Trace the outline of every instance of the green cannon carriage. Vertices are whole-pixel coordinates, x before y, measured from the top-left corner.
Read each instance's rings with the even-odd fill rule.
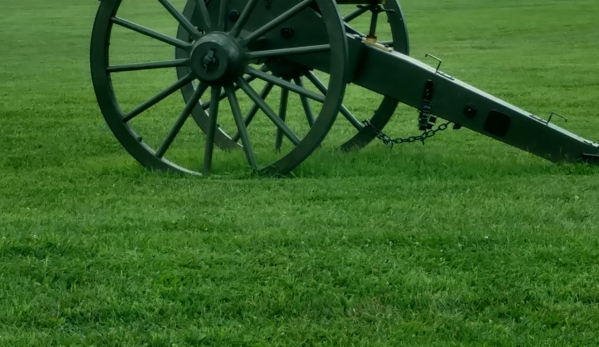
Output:
[[[435,132],[438,118],[446,120],[439,127],[446,128],[450,122],[457,129],[464,127],[554,162],[594,161],[599,154],[599,144],[586,140],[534,115],[471,86],[409,56],[408,35],[401,7],[396,0],[361,1],[349,0],[189,0],[181,11],[168,0],[156,0],[178,23],[177,36],[169,36],[119,16],[119,8],[125,0],[101,0],[92,31],[90,58],[93,86],[103,116],[117,139],[134,158],[146,168],[198,174],[210,174],[214,148],[243,150],[250,167],[257,172],[273,174],[288,174],[319,148],[339,115],[354,129],[338,146],[343,151],[360,149],[379,136],[401,102],[417,110],[418,129],[423,132],[422,139]],[[177,78],[173,84],[127,112],[120,107],[111,76],[124,72],[155,69],[172,69]],[[115,25],[172,46],[173,59],[143,63],[111,64],[110,57],[111,37]],[[155,148],[147,144],[131,125],[131,121],[175,93],[181,93],[182,103],[178,118],[165,132],[165,139]],[[203,161],[194,169],[168,159],[167,152],[186,121],[191,118],[205,135]],[[343,105],[347,84],[353,84],[379,95],[380,101],[375,111],[363,121]],[[266,116],[274,130],[274,151],[255,151],[248,129],[260,111]],[[363,14],[369,16],[370,24],[368,32],[363,33],[352,27],[352,21]],[[377,26],[389,25],[392,40],[378,41]],[[273,109],[265,100],[274,88],[279,90],[278,109]],[[289,117],[300,117],[306,126],[302,131],[289,125]],[[337,4],[355,5],[355,10],[344,16],[340,15]],[[219,120],[233,116],[234,127],[226,129],[219,125]],[[244,113],[239,101],[241,94],[251,101]],[[300,103],[290,112],[290,94]],[[250,84],[261,80],[261,91]],[[223,112],[222,102],[230,111]]]

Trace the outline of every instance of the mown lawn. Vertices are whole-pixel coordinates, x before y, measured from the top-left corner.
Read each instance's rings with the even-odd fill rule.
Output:
[[[332,150],[344,135],[334,132],[328,142],[288,178],[262,178],[249,175],[241,155],[218,152],[215,159],[216,176],[208,179],[147,172],[113,138],[99,112],[89,79],[88,46],[97,1],[2,1],[0,14],[0,346],[558,346],[599,346],[599,170],[581,165],[555,165],[467,130],[445,131],[426,143],[387,148],[378,142],[357,153],[341,154]],[[599,7],[594,0],[460,0],[454,1],[403,0],[413,56],[423,60],[426,52],[442,58],[444,71],[542,117],[554,111],[568,117],[568,123],[556,118],[555,123],[592,140],[598,140],[599,50]],[[416,134],[416,111],[403,108],[385,131],[394,136]],[[155,86],[141,78],[124,97],[134,104],[163,84],[158,71]],[[346,99],[375,107],[380,99],[349,87]],[[129,58],[146,58],[142,50],[131,50]],[[189,134],[202,138],[198,130],[190,127]],[[171,104],[181,108],[180,97]]]

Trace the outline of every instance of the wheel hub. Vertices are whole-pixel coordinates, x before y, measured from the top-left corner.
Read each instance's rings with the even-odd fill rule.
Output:
[[[246,62],[244,51],[233,38],[224,33],[210,33],[198,40],[191,51],[190,67],[200,81],[204,82],[210,85],[224,85],[233,82],[243,74],[244,68]]]

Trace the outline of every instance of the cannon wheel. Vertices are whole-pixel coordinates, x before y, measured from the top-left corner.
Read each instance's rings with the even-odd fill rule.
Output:
[[[123,0],[102,0],[99,5],[92,32],[90,50],[90,64],[93,86],[100,109],[110,129],[121,144],[136,160],[148,169],[200,174],[210,172],[218,117],[220,100],[227,99],[250,167],[259,173],[286,174],[303,162],[320,144],[333,124],[342,102],[346,86],[347,48],[345,30],[335,3],[330,0],[305,0],[273,2],[272,6],[278,8],[277,17],[265,16],[257,5],[259,0],[249,0],[240,14],[239,20],[233,28],[226,28],[227,1],[220,2],[219,21],[214,21],[200,33],[168,0],[159,0],[163,7],[194,38],[193,42],[170,37],[117,16],[118,10]],[[301,46],[288,48],[293,50],[291,54],[319,51],[329,52],[330,76],[327,96],[322,96],[265,72],[251,67],[252,59],[270,53],[253,47],[253,41],[266,35],[282,21],[292,19],[304,25],[320,29],[327,34],[311,40],[320,40],[321,44],[303,41]],[[314,124],[301,139],[295,135],[285,124],[281,116],[276,114],[251,87],[243,76],[260,79],[270,84],[289,88],[299,95],[319,101],[322,107],[314,119]],[[117,101],[110,74],[161,68],[176,68],[182,65],[189,67],[188,73],[173,84],[127,113],[123,112]],[[187,53],[188,58],[183,61],[179,60],[121,65],[110,65],[109,52],[112,30],[114,24],[171,45]],[[181,166],[166,159],[165,155],[186,120],[202,106],[200,100],[203,94],[210,94],[209,119],[206,135],[204,161],[201,171]],[[150,148],[128,123],[135,117],[143,117],[144,112],[178,90],[194,84],[198,84],[171,129],[165,129],[166,137],[157,149]],[[244,92],[268,115],[278,132],[288,138],[293,145],[288,152],[278,153],[278,159],[260,158],[253,150],[239,105],[237,94]],[[260,24],[255,31],[241,39],[238,34],[249,19]],[[203,0],[198,0],[194,3],[201,9],[200,14],[209,17]],[[225,98],[220,97],[223,90]]]
[[[358,132],[351,138],[340,146],[341,151],[359,150],[369,144],[377,135],[373,128],[382,130],[393,115],[399,103],[397,100],[387,96],[383,96],[381,103],[368,122],[374,127],[364,127],[361,123],[359,128],[352,119],[357,119],[352,115],[344,115],[356,128]],[[383,6],[386,10],[390,10],[387,14],[388,22],[390,26],[392,38],[392,42],[381,42],[384,44],[390,45],[395,51],[409,56],[409,42],[408,33],[402,10],[397,0],[386,0]],[[348,24],[354,19],[368,12],[361,7],[343,17],[344,22]],[[350,32],[352,28],[348,28],[347,31]]]
[[[340,111],[341,115],[356,129],[356,133],[339,147],[343,151],[357,150],[369,144],[377,135],[373,128],[382,130],[386,125],[394,113],[399,102],[392,98],[384,96],[379,106],[374,112],[369,121],[373,127],[366,127],[346,106],[341,106]],[[397,0],[387,0],[383,6],[386,10],[387,20],[391,28],[392,41],[382,43],[390,46],[397,52],[409,55],[409,42],[407,30],[402,10]],[[233,149],[239,147],[238,141],[240,140],[239,133],[227,134],[220,126],[215,133],[215,144],[222,149]],[[327,91],[326,87],[312,71],[306,71],[299,76],[294,76],[289,80],[294,80],[297,84],[303,86],[306,82],[313,85],[325,95]],[[365,36],[365,34],[359,32],[351,27],[350,23],[358,17],[371,14],[366,3],[343,17],[347,33],[355,33]],[[197,107],[191,115],[199,127],[206,133],[209,126],[209,117],[207,113],[207,105],[204,105],[204,110]],[[200,14],[197,9],[195,0],[188,0],[184,10],[182,14],[193,23],[199,25]],[[177,38],[186,42],[192,40],[188,32],[183,26],[179,25]],[[189,85],[181,89],[185,103],[188,102],[193,95],[195,88]],[[179,78],[184,77],[190,70],[185,67],[178,67],[177,72]],[[175,57],[179,59],[184,58],[188,55],[184,50],[176,49]],[[307,118],[311,118],[309,107],[304,99],[302,107]],[[248,118],[248,126],[253,116]],[[278,138],[275,145],[281,143]],[[267,70],[266,63],[262,69]],[[268,89],[265,94],[271,93]]]

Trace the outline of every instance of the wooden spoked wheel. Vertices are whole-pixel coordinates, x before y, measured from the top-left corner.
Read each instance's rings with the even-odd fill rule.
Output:
[[[186,40],[170,36],[119,16],[119,9],[126,0],[102,0],[98,9],[91,38],[90,66],[95,94],[106,123],[124,148],[146,168],[198,174],[211,172],[214,141],[222,136],[218,130],[220,123],[230,120],[240,141],[248,164],[255,171],[274,174],[286,174],[305,160],[320,144],[330,129],[341,106],[346,86],[347,47],[345,29],[334,2],[329,0],[296,0],[274,1],[265,8],[263,1],[256,0],[211,2],[210,7],[202,0],[195,0],[191,3],[197,7],[198,23],[193,23],[170,0],[157,0],[165,11],[176,20],[189,36]],[[260,67],[265,59],[272,56],[309,54],[321,54],[327,60],[329,75],[326,95],[312,91],[276,73]],[[110,49],[113,29],[117,26],[175,47],[178,52],[178,58],[162,61],[111,64]],[[112,81],[113,75],[142,70],[177,69],[178,79],[164,89],[128,111],[124,111],[119,101],[128,96],[117,96]],[[154,148],[144,141],[131,124],[132,120],[143,117],[145,113],[179,90],[191,92],[172,123],[164,129],[164,139]],[[171,146],[192,114],[197,121],[197,113],[203,114],[205,136],[203,161],[197,165],[185,165],[168,159]],[[267,89],[276,87],[283,89],[282,99],[292,93],[304,100],[315,100],[320,106],[304,131],[300,132],[285,123],[286,109],[284,103],[275,111],[264,101]],[[275,128],[278,143],[276,153],[268,153],[248,131],[248,123],[259,108]],[[283,38],[279,28],[283,23],[297,29],[291,38]],[[264,87],[260,93],[249,83],[254,80],[261,81]]]
[[[395,99],[383,96],[379,105],[372,114],[365,116],[356,112],[351,100],[344,99],[346,104],[341,106],[338,122],[348,122],[353,131],[348,131],[350,135],[344,135],[340,149],[344,151],[354,150],[364,147],[375,138],[376,134],[371,127],[365,127],[362,120],[367,119],[376,129],[383,129],[396,110],[398,103]],[[280,56],[270,56],[260,68],[264,71],[271,71],[275,75],[303,88],[308,86],[314,91],[324,95],[328,93],[327,88],[315,72],[285,60]],[[390,26],[383,31],[390,31],[391,39],[380,42],[403,54],[409,54],[409,44],[407,30],[400,4],[395,0],[388,0],[382,6],[385,11],[380,14],[378,27]],[[342,17],[347,33],[356,34],[365,37],[364,28],[353,28],[352,23],[359,19],[364,19],[363,23],[369,23],[371,12],[371,4],[363,4]],[[215,136],[215,144],[222,149],[231,149],[240,147],[240,135],[233,126],[228,129],[224,126],[218,126]],[[267,84],[260,95],[265,99],[274,91],[279,97],[274,106],[281,110],[290,109],[288,96],[290,92],[288,88],[271,84]],[[203,17],[194,0],[188,0],[184,10],[182,14],[201,31],[204,26]],[[313,125],[313,113],[308,98],[300,95],[294,116],[307,120],[308,124]],[[206,133],[209,126],[208,104],[204,104],[204,110],[196,108],[193,113],[193,118],[201,129]],[[193,38],[182,24],[178,26],[177,38],[183,41],[193,42]],[[189,85],[181,89],[185,102],[190,101],[196,87]],[[207,6],[208,14],[217,15],[218,2],[209,1]],[[246,116],[246,127],[251,124],[259,108],[255,106]],[[363,88],[356,86],[350,86],[347,91],[355,95],[365,94]],[[190,72],[188,67],[179,67],[177,72],[180,79]],[[183,59],[188,56],[185,50],[176,49],[176,59]],[[280,25],[281,35],[285,35],[283,30],[293,30],[294,35],[298,30],[289,25]],[[274,142],[276,150],[280,145],[281,137],[280,133],[276,133]],[[235,25],[236,15],[229,17],[230,25]],[[236,7],[234,3],[229,7],[232,14],[236,13]],[[292,121],[288,116],[287,122]]]

